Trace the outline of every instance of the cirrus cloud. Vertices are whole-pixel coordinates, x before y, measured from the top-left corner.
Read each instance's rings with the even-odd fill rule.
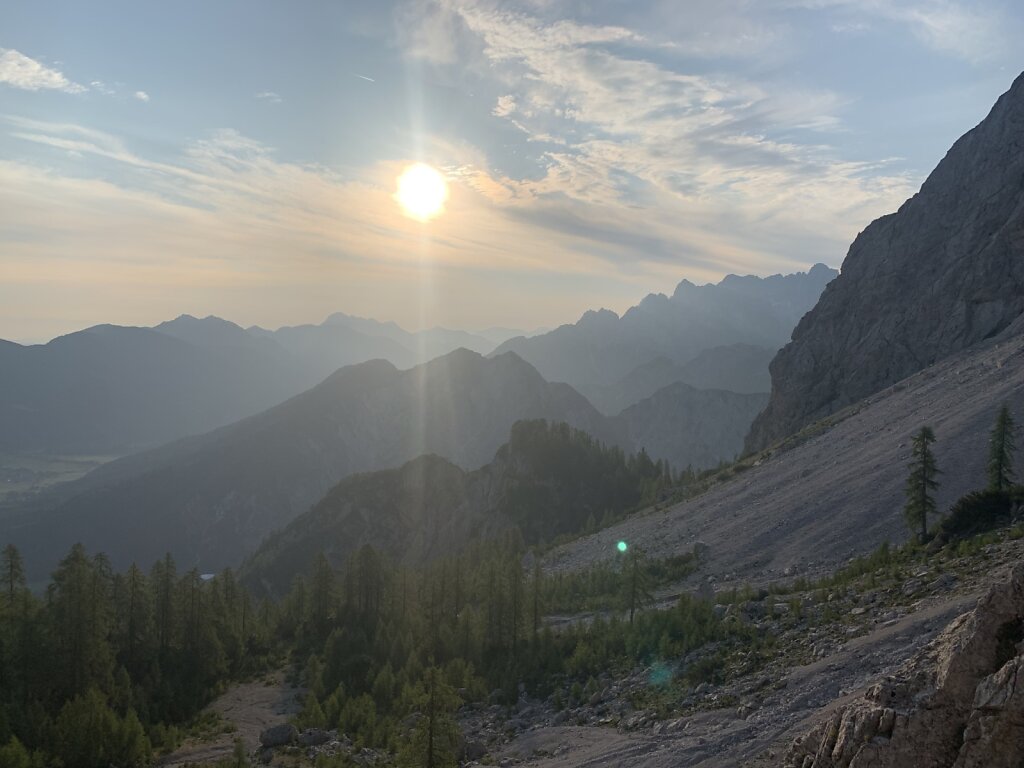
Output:
[[[75,94],[85,92],[87,88],[68,79],[62,72],[46,65],[14,49],[0,48],[0,82],[12,87],[27,91],[56,90]]]

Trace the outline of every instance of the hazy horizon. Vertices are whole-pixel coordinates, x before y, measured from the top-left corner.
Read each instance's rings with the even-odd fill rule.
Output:
[[[323,4],[302,11],[272,3],[90,9],[72,2],[4,8],[0,19],[0,338],[35,342],[101,322],[141,326],[187,313],[271,326],[311,321],[337,311],[395,321],[407,328],[553,327],[601,305],[619,311],[685,277],[700,284],[729,274],[791,273],[819,261],[838,268],[855,233],[911,196],[954,140],[979,122],[1024,65],[1024,10],[1009,1],[913,0],[896,9],[874,0],[773,0],[753,8],[737,1],[639,4],[397,0],[378,4]],[[437,169],[448,188],[424,223],[396,202],[396,178],[417,161]]]
[[[129,327],[151,327],[183,317],[199,319],[215,318],[226,321],[245,329],[257,327],[270,331],[275,331],[281,328],[323,324],[333,315],[341,313],[360,320],[368,320],[384,324],[393,323],[403,330],[412,333],[434,330],[462,331],[473,334],[483,334],[489,331],[515,330],[529,336],[544,333],[561,326],[575,324],[586,312],[610,310],[620,317],[631,308],[641,303],[645,297],[656,295],[671,295],[679,284],[690,279],[684,276],[667,287],[660,289],[652,289],[631,299],[623,299],[624,303],[618,307],[596,306],[585,306],[576,315],[549,325],[530,325],[526,322],[515,324],[468,327],[448,326],[437,324],[416,327],[407,325],[388,317],[358,315],[341,308],[330,311],[323,315],[297,313],[296,319],[278,324],[255,321],[243,322],[232,316],[215,312],[200,314],[184,311],[171,316],[154,316],[150,319],[132,323],[119,323],[109,319],[103,319],[81,326],[70,327],[47,337],[22,339],[6,337],[0,332],[0,340],[27,346],[42,345],[62,336],[102,325],[113,325]],[[740,276],[761,278],[806,273],[815,265],[810,264],[803,268],[796,268],[793,272],[758,275],[748,274]],[[697,282],[689,280],[699,286],[717,284],[720,280]]]

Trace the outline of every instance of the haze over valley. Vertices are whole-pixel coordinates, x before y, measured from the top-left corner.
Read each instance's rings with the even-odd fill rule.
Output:
[[[83,7],[69,2],[0,9],[0,359],[0,768],[516,768],[1012,768],[1024,764],[1024,449],[1024,13],[1008,1],[543,3],[514,0],[390,0],[374,4]]]

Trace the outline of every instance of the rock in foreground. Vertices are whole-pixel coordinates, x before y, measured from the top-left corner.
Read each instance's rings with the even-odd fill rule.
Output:
[[[1018,677],[1024,682],[1024,653],[1024,566],[1017,566],[1007,583],[994,587],[975,609],[952,622],[943,634],[893,676],[871,687],[862,699],[840,709],[792,744],[784,760],[785,768],[1014,768],[1024,764],[1024,686],[1017,685]]]

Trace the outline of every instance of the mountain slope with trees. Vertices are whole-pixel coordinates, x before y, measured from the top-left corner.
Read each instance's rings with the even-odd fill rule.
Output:
[[[318,386],[274,408],[224,428],[106,464],[82,478],[26,500],[0,515],[0,535],[24,548],[29,560],[47,568],[75,541],[106,550],[118,567],[134,559],[147,563],[169,549],[181,562],[211,570],[237,563],[256,548],[266,534],[304,512],[341,479],[354,473],[396,467],[420,455],[435,453],[470,471],[490,461],[516,421],[537,417],[567,423],[632,454],[646,446],[653,459],[667,459],[674,468],[713,466],[739,451],[743,431],[759,405],[746,395],[698,391],[679,384],[611,420],[603,416],[569,385],[548,383],[528,364],[512,353],[486,358],[464,349],[404,372],[381,360],[341,369]]]
[[[499,449],[491,463],[470,473],[437,456],[422,456],[397,469],[355,475],[342,481],[310,510],[270,537],[242,567],[239,575],[254,588],[281,596],[296,576],[307,571],[311,553],[322,552],[337,569],[365,545],[394,561],[408,566],[420,566],[460,550],[471,541],[495,540],[506,531],[516,530],[526,544],[534,545],[595,527],[599,521],[611,521],[651,499],[671,482],[668,468],[644,454],[628,457],[619,449],[605,447],[586,434],[563,424],[551,424],[545,421],[521,421],[513,426],[508,442]]]
[[[20,544],[28,560],[47,567],[76,540],[106,551],[119,568],[132,560],[148,563],[170,550],[180,562],[212,571],[237,562],[256,547],[265,535],[306,510],[342,478],[355,472],[394,467],[426,453],[440,454],[468,469],[484,465],[507,438],[513,423],[528,417],[568,422],[610,443],[615,441],[604,418],[568,386],[546,383],[533,368],[511,354],[489,359],[463,349],[406,372],[382,360],[342,369],[311,390],[261,414],[216,431],[107,464],[78,481],[63,486],[3,519],[4,538]]]

